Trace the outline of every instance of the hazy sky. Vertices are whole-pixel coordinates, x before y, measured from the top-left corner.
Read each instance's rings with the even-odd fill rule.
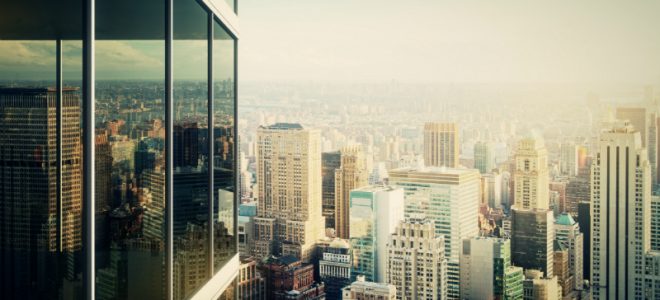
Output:
[[[309,80],[372,81],[395,80],[407,82],[508,82],[621,83],[660,84],[660,1],[448,1],[426,0],[239,0],[241,33],[239,67],[240,80],[304,81]]]

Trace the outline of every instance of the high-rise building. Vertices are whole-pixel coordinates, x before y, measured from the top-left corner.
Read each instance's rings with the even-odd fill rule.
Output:
[[[650,248],[651,186],[651,173],[646,151],[643,147],[642,136],[639,130],[626,121],[619,121],[601,133],[596,159],[592,165],[591,231],[592,291],[595,299],[642,299],[643,285],[644,255]]]
[[[525,270],[525,278],[523,282],[523,300],[535,300],[558,299],[562,299],[562,294],[561,287],[558,283],[557,277],[550,277],[544,276],[543,272],[533,269]]]
[[[406,218],[427,218],[434,221],[436,234],[444,236],[445,240],[445,256],[448,260],[447,274],[447,294],[449,299],[456,299],[460,297],[460,284],[459,261],[463,240],[477,236],[479,232],[478,214],[480,197],[480,176],[477,169],[462,169],[429,167],[427,168],[403,168],[390,171],[390,184],[404,189],[406,203],[405,212]]]
[[[279,123],[259,128],[257,134],[258,141],[257,176],[259,187],[258,215],[254,218],[255,238],[255,254],[260,258],[265,258],[271,255],[290,255],[306,262],[310,261],[316,241],[324,237],[325,220],[322,215],[321,186],[321,163],[320,134],[318,130],[303,128],[300,124]]]
[[[579,203],[585,201],[589,201],[590,197],[590,186],[589,171],[587,170],[582,174],[578,174],[578,176],[572,177],[566,184],[566,190],[565,211],[575,217],[578,216],[578,209]]]
[[[367,281],[382,282],[386,281],[387,263],[387,243],[390,235],[394,233],[399,221],[404,218],[404,193],[402,189],[389,186],[374,185],[361,188],[351,191],[350,196],[350,221],[351,233],[350,242],[353,253],[353,268],[352,273],[353,279],[362,274]]]
[[[483,237],[476,237],[463,240],[463,249],[460,260],[461,284],[461,299],[522,299],[523,293],[523,268],[511,265],[510,240],[501,238]]]
[[[322,213],[326,223],[325,228],[335,228],[335,187],[336,183],[335,178],[335,171],[341,167],[341,154],[338,150],[334,152],[326,152],[322,153]]]
[[[336,236],[347,240],[350,236],[350,228],[349,199],[351,190],[352,190],[368,185],[368,173],[366,169],[364,155],[360,146],[346,146],[341,151],[341,167],[335,171],[335,222]]]
[[[650,207],[651,211],[650,230],[650,244],[651,250],[656,251],[660,251],[660,195],[652,195]]]
[[[555,241],[555,246],[553,254],[553,269],[554,277],[556,277],[558,285],[561,287],[562,292],[562,296],[567,296],[568,293],[574,291],[574,277],[570,275],[569,264],[569,253],[567,249],[561,244]]]
[[[424,219],[407,219],[399,222],[395,233],[391,235],[388,243],[387,278],[386,282],[395,286],[397,291],[397,299],[447,299],[447,261],[444,254],[445,253],[444,236],[435,234],[435,226],[432,220]]]
[[[658,129],[656,121],[657,114],[655,112],[649,113],[647,123],[648,127],[647,138],[647,150],[649,163],[651,167],[652,179],[652,183],[655,184],[658,182],[657,169],[657,162],[658,150],[657,146],[658,134]]]
[[[319,262],[319,275],[320,281],[324,283],[325,287],[326,299],[331,300],[341,300],[343,288],[351,284],[352,280],[352,254],[350,245],[346,240],[335,238],[322,252],[322,256]]]
[[[554,222],[553,211],[549,209],[549,187],[548,156],[543,140],[539,138],[528,137],[519,141],[515,155],[514,185],[515,201],[511,211],[511,240],[512,260],[514,265],[529,269],[541,270],[549,278],[553,276],[553,264]]]
[[[578,216],[577,220],[580,228],[584,235],[583,242],[583,278],[586,280],[590,280],[591,272],[591,217],[590,212],[591,208],[591,202],[587,201],[583,201],[578,204]]]
[[[645,254],[644,282],[644,292],[643,299],[656,299],[660,298],[660,252],[652,250]]]
[[[538,209],[547,210],[549,207],[549,184],[548,159],[547,152],[542,139],[536,138],[525,138],[519,141],[515,156],[514,185],[515,201],[513,209]]]
[[[308,263],[304,263],[295,257],[286,255],[278,258],[271,257],[261,263],[259,266],[266,280],[266,299],[283,300],[317,300],[325,299],[324,284],[320,283],[314,281],[314,266]]]
[[[560,156],[559,165],[561,174],[568,176],[575,176],[578,171],[578,148],[575,144],[571,143],[562,143],[560,150]]]
[[[568,251],[569,257],[568,265],[570,276],[573,276],[574,286],[570,289],[582,290],[584,277],[583,275],[584,261],[583,253],[584,251],[584,236],[580,230],[579,224],[574,220],[570,214],[564,213],[557,217],[555,224],[555,239]]]
[[[36,0],[3,7],[0,11],[0,49],[42,49],[26,56],[20,51],[4,51],[0,61],[0,259],[0,298],[12,299],[217,299],[233,285],[240,266],[236,243],[236,182],[235,145],[229,139],[219,152],[212,140],[222,131],[236,137],[236,40],[239,35],[234,1],[146,0],[140,2],[97,0],[57,2]],[[181,188],[179,172],[196,174],[194,189]],[[196,132],[176,131],[188,125]]]
[[[647,118],[646,109],[642,107],[617,107],[615,117],[618,120],[623,121],[627,120],[634,130],[640,132],[641,147],[646,147],[647,143]]]
[[[366,281],[364,276],[357,276],[356,281],[342,290],[342,300],[393,300],[397,299],[396,288],[394,285],[383,283],[379,283]]]
[[[483,187],[482,192],[485,199],[481,202],[487,203],[490,208],[497,209],[502,208],[502,193],[503,195],[502,186],[502,174],[496,172],[492,173],[488,173],[482,174],[482,185]]]
[[[429,123],[424,124],[424,161],[427,166],[446,167],[455,168],[459,166],[459,135],[457,123]]]
[[[245,300],[266,300],[266,284],[265,279],[257,269],[257,261],[252,257],[241,257],[241,263],[238,278],[238,299]]]
[[[478,169],[481,174],[490,173],[494,167],[494,161],[492,145],[487,142],[480,141],[474,144],[474,168]]]
[[[0,253],[2,269],[0,273],[0,289],[5,297],[18,299],[35,297],[48,298],[54,283],[60,281],[73,281],[80,276],[80,266],[70,265],[69,262],[80,261],[82,242],[82,194],[81,188],[82,150],[80,124],[81,101],[76,89],[63,89],[61,108],[64,117],[59,116],[57,110],[57,90],[49,88],[0,88],[0,175],[0,243]],[[59,140],[56,119],[60,119],[60,130],[67,138]],[[66,270],[59,270],[58,261],[66,263]],[[65,279],[56,277],[58,271],[67,275]]]

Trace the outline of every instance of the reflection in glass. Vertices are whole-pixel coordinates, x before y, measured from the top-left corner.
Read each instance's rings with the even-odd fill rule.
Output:
[[[26,41],[14,41],[0,40],[0,183],[0,266],[0,292],[3,298],[18,299],[40,299],[56,297],[71,299],[81,299],[82,199],[80,177],[82,171],[80,113],[80,92],[75,86],[62,89],[61,113],[58,111],[57,68],[57,44],[55,40]],[[67,63],[81,60],[80,50],[67,52]],[[65,75],[78,78],[79,69],[73,69]],[[58,119],[61,120],[62,136],[58,134]]]
[[[174,90],[173,94],[174,122],[173,127],[174,185],[173,189],[174,213],[173,235],[174,239],[174,299],[186,299],[193,295],[209,278],[211,266],[209,260],[210,245],[208,232],[209,216],[209,166],[208,139],[209,135],[208,116],[208,14],[197,2],[188,0],[175,0],[174,21],[173,62]]]
[[[165,186],[165,72],[164,1],[146,0],[129,6],[122,2],[97,1],[95,93],[96,98],[95,181],[96,227],[96,299],[166,299],[165,212],[166,203]]]
[[[213,174],[214,178],[214,258],[215,272],[219,271],[225,263],[237,253],[235,219],[235,152],[235,124],[234,117],[235,107],[234,74],[235,63],[234,50],[235,44],[233,39],[215,20],[214,25],[213,53],[214,125],[214,170]]]

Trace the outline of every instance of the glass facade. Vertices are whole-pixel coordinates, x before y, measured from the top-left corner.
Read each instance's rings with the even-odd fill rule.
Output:
[[[0,12],[0,181],[0,293],[3,299],[187,299],[202,295],[220,296],[238,271],[236,233],[235,165],[236,65],[236,26],[220,16],[233,14],[206,3],[220,0],[146,0],[137,2],[125,0],[72,0],[58,1],[28,0],[5,5]]]

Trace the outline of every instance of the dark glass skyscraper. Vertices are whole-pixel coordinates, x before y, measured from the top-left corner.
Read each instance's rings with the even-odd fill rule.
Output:
[[[239,265],[236,239],[235,150],[237,16],[234,1],[212,0],[70,0],[58,1],[29,0],[4,5],[0,12],[0,49],[15,49],[0,57],[0,243],[0,299],[216,299],[233,286]]]

